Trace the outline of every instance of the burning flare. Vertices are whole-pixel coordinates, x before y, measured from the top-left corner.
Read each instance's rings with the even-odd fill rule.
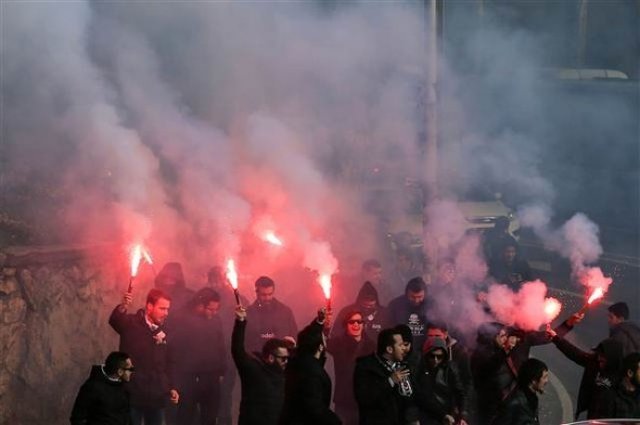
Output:
[[[599,287],[594,289],[594,290],[588,299],[587,304],[590,305],[595,301],[603,297],[604,295],[604,289]]]
[[[149,252],[143,245],[138,243],[133,245],[130,250],[130,277],[136,277],[142,260],[143,258],[148,264],[152,265],[153,263],[151,256]]]
[[[332,286],[331,279],[331,275],[327,274],[321,274],[318,279],[318,281],[322,288],[325,297],[328,301],[331,297],[331,290]]]
[[[268,231],[263,235],[264,240],[274,245],[279,246],[283,246],[283,243],[281,239],[277,237],[273,231]]]
[[[226,277],[234,290],[238,290],[238,275],[236,270],[235,263],[233,259],[229,259],[227,262],[227,268]]]
[[[555,298],[550,297],[545,299],[544,304],[544,312],[547,319],[547,323],[552,322],[559,314],[562,308],[560,301]]]

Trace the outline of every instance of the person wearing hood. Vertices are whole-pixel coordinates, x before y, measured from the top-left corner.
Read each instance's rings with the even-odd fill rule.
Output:
[[[606,393],[616,385],[622,365],[623,353],[623,344],[610,338],[603,340],[590,352],[583,351],[559,335],[554,335],[553,342],[556,346],[566,357],[584,368],[584,370],[579,389],[575,415],[576,420],[582,412],[587,411],[587,419],[597,419],[606,417]]]
[[[284,400],[285,376],[284,372],[290,355],[288,342],[281,339],[273,338],[266,340],[262,348],[261,352],[249,353],[245,350],[245,332],[247,324],[247,313],[244,307],[237,306],[235,312],[235,320],[232,334],[231,353],[240,377],[241,389],[240,411],[237,425],[277,425]]]
[[[164,326],[171,304],[171,299],[169,295],[158,289],[154,288],[148,293],[144,310],[140,309],[134,314],[128,314],[127,310],[132,300],[132,293],[124,293],[123,302],[114,308],[109,319],[109,324],[120,336],[119,351],[128,352],[136,364],[136,372],[126,386],[130,396],[131,413],[132,425],[139,425],[143,423],[147,425],[160,425],[163,421],[165,407],[168,401],[176,405],[179,400],[179,393],[170,378],[170,362],[168,349],[169,337]]]
[[[427,298],[427,285],[421,277],[415,277],[408,282],[405,288],[405,293],[392,300],[389,304],[389,311],[392,325],[403,324],[408,325],[412,332],[414,345],[419,348],[423,345],[426,338],[426,326],[431,308],[430,302]]]
[[[89,378],[82,385],[78,393],[72,410],[70,419],[71,425],[131,425],[130,416],[129,396],[124,387],[124,383],[129,382],[134,371],[133,363],[129,355],[123,352],[111,352],[106,359],[104,365],[96,365],[92,366]]]
[[[640,352],[640,327],[635,323],[629,320],[629,314],[630,314],[628,306],[625,302],[616,302],[608,308],[608,322],[610,330],[609,337],[620,342],[621,342],[623,347],[623,355],[625,356],[634,352]]]
[[[419,409],[420,425],[451,425],[455,424],[466,425],[467,409],[466,394],[461,380],[455,369],[451,367],[449,360],[449,350],[444,339],[433,337],[426,340],[423,347],[423,356],[415,380],[415,402]]]
[[[392,326],[388,310],[380,304],[379,299],[378,292],[375,287],[370,281],[366,281],[362,286],[358,293],[355,303],[350,304],[340,310],[334,321],[334,325],[331,332],[331,337],[336,337],[345,333],[346,329],[344,323],[347,314],[354,311],[359,311],[362,315],[364,328],[364,332],[374,338],[376,338],[378,333],[383,329]]]
[[[375,352],[375,344],[368,336],[364,329],[363,313],[353,310],[346,315],[342,326],[345,332],[340,332],[338,336],[332,336],[328,341],[327,350],[332,356],[334,361],[335,389],[334,396],[335,410],[345,425],[358,425],[358,409],[353,390],[353,377],[356,358]]]
[[[194,295],[194,291],[187,289],[182,266],[179,262],[167,262],[161,269],[155,278],[154,283],[155,288],[158,288],[170,296],[172,301],[172,308],[174,312],[174,316],[182,312],[182,311],[192,299]]]
[[[491,425],[539,425],[539,405],[538,394],[544,394],[544,388],[548,382],[549,378],[549,373],[548,368],[544,362],[534,358],[529,358],[523,363],[518,372],[517,386],[502,403],[496,417],[491,423]]]
[[[280,425],[341,425],[342,422],[335,412],[330,409],[332,388],[331,380],[324,367],[326,359],[326,343],[324,332],[326,309],[320,309],[315,319],[298,334],[296,352],[285,372],[285,399],[279,422]]]
[[[257,351],[261,349],[265,341],[271,338],[288,339],[293,339],[297,335],[298,329],[292,310],[286,305],[275,298],[275,282],[270,278],[266,276],[260,276],[255,283],[256,298],[255,302],[247,307],[247,317],[246,342],[247,346],[250,351]]]
[[[605,416],[608,418],[640,418],[640,353],[636,352],[628,355],[623,359],[622,372],[621,378],[618,384],[611,390],[606,392],[605,403]]]

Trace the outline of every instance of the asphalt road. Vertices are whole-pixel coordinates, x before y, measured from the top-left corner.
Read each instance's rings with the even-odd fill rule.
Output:
[[[640,322],[640,270],[638,266],[638,258],[633,255],[607,254],[603,255],[599,264],[605,275],[614,277],[614,282],[602,302],[588,310],[585,319],[566,337],[579,347],[588,350],[596,346],[600,341],[608,336],[607,315],[607,306],[618,301],[626,301],[631,309],[631,320]],[[569,360],[552,344],[533,348],[531,355],[547,363],[553,375],[547,390],[541,400],[541,423],[551,425],[573,421],[579,385],[583,368]],[[556,255],[545,251],[538,244],[523,242],[523,251],[538,274],[549,286],[551,296],[557,297],[564,305],[558,321],[564,319],[582,307],[586,299],[584,289],[571,281],[569,264]]]

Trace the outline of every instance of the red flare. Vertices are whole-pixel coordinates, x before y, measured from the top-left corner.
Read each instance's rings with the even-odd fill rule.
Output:
[[[238,275],[236,269],[234,260],[230,259],[227,262],[227,268],[226,277],[234,290],[238,290]]]
[[[264,240],[274,245],[279,246],[283,246],[283,243],[281,239],[277,237],[273,231],[268,231],[263,235]]]
[[[548,323],[552,322],[559,314],[562,308],[562,304],[555,298],[550,297],[545,299],[544,304],[544,312]]]
[[[142,244],[134,244],[130,251],[130,275],[132,278],[137,276],[139,267],[142,259]]]
[[[603,297],[604,295],[604,289],[602,288],[595,288],[591,295],[590,296],[587,302],[588,305],[590,305],[595,301]]]
[[[331,290],[332,286],[331,279],[331,275],[327,274],[321,274],[318,279],[318,281],[322,288],[324,295],[327,300],[329,300],[331,296]]]

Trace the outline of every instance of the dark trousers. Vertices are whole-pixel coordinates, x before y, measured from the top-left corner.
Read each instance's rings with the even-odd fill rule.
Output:
[[[197,373],[181,374],[179,377],[179,383],[180,401],[178,405],[177,418],[177,425],[192,425],[197,414],[198,407],[200,411],[200,417],[199,424],[204,425],[215,425],[218,412],[218,408],[220,388],[219,374],[211,372]]]
[[[228,367],[226,371],[221,384],[220,391],[218,414],[218,425],[232,425],[232,409],[233,403],[232,396],[237,374],[237,370],[233,367]],[[229,359],[227,364],[233,364],[233,360]]]
[[[132,425],[162,425],[163,421],[163,408],[141,408],[131,407],[131,421]]]

